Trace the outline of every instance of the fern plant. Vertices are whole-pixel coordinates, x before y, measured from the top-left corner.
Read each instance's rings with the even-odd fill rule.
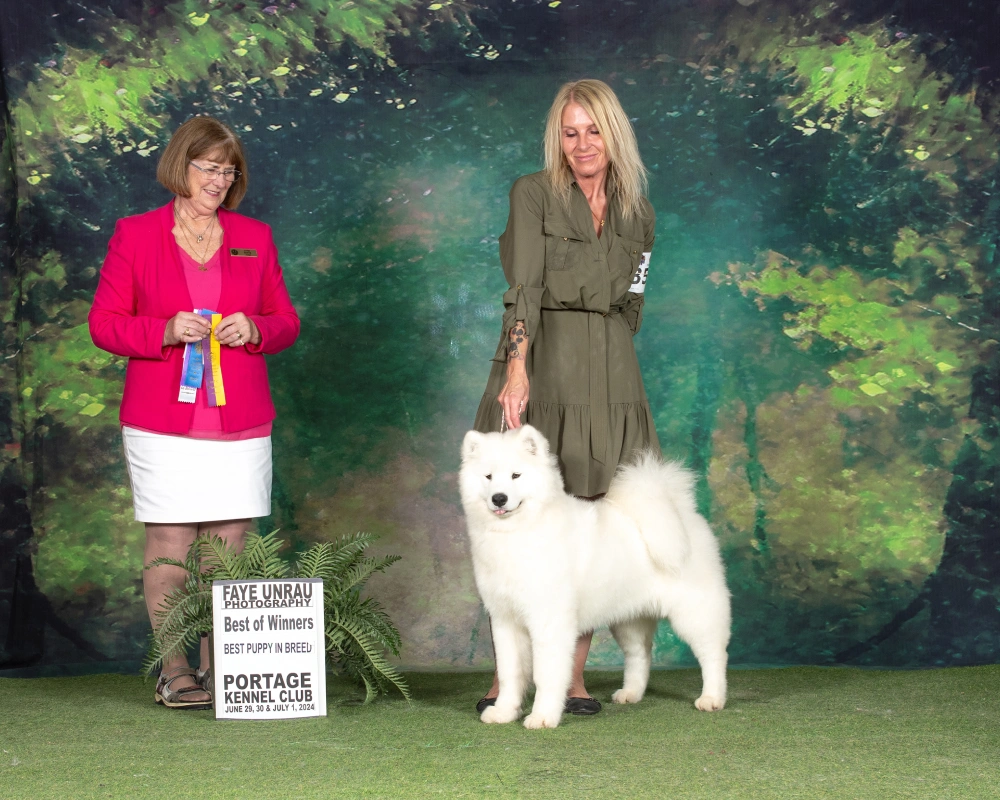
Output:
[[[369,578],[399,560],[399,555],[377,559],[363,554],[376,537],[366,533],[347,534],[336,541],[314,545],[301,556],[292,569],[279,553],[283,543],[274,531],[265,535],[249,534],[241,553],[217,536],[199,536],[191,545],[184,561],[158,557],[146,569],[162,565],[179,567],[188,573],[182,587],[169,593],[156,613],[157,622],[143,668],[148,675],[157,670],[163,662],[188,651],[213,629],[212,582],[218,580],[276,579],[287,578],[318,578],[323,579],[326,653],[330,665],[341,674],[365,688],[365,703],[394,687],[409,700],[410,692],[404,678],[385,656],[386,649],[398,657],[401,642],[399,632],[379,603],[372,598],[361,599],[361,591]]]

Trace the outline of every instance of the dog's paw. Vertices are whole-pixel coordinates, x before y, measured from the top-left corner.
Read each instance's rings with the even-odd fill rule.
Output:
[[[695,701],[695,706],[698,710],[705,711],[715,711],[722,710],[725,705],[725,700],[726,699],[704,694]]]
[[[493,724],[505,724],[516,720],[520,713],[520,709],[514,709],[512,710],[499,708],[495,705],[485,708],[480,717],[482,723]]]
[[[638,703],[642,698],[642,694],[622,688],[613,693],[612,698],[612,702],[618,704]]]
[[[533,729],[553,728],[557,727],[560,721],[561,715],[546,715],[539,712],[534,712],[526,717],[523,723],[525,728],[535,730]]]

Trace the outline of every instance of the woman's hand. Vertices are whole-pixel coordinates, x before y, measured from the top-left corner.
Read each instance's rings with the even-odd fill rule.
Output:
[[[258,344],[260,340],[260,333],[254,322],[242,312],[237,312],[222,319],[216,328],[215,335],[220,343],[232,347],[237,347],[249,344]]]
[[[192,312],[181,311],[168,321],[164,332],[163,343],[164,347],[200,341],[210,335],[211,329],[210,323],[200,315]]]
[[[507,371],[507,380],[497,399],[503,410],[504,418],[508,427],[514,429],[521,426],[520,416],[527,404],[529,397],[529,382],[526,371],[526,353],[528,345],[528,335],[523,321],[517,321],[511,328],[509,336]]]
[[[507,381],[498,397],[498,401],[502,407],[507,426],[511,429],[516,429],[522,425],[520,417],[526,407],[529,397],[529,382],[522,362],[517,362],[521,365],[512,369],[509,361]]]

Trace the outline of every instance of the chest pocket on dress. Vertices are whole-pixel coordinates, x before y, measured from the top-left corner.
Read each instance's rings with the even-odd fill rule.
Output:
[[[615,266],[616,271],[623,277],[627,277],[630,281],[639,268],[643,254],[644,242],[628,239],[623,237],[619,237],[618,248],[618,262]]]
[[[579,259],[578,251],[583,245],[583,241],[576,230],[558,222],[546,222],[544,224],[545,242],[545,269],[554,271],[570,269]]]

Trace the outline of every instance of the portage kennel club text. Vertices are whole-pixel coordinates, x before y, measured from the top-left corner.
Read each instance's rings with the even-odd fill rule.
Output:
[[[276,584],[264,583],[261,587],[256,584],[242,585],[223,585],[223,606],[224,610],[242,609],[312,607],[313,587],[312,582]]]
[[[239,704],[255,704],[296,703],[313,701],[312,680],[312,673],[299,673],[293,672],[288,674],[274,673],[223,675],[223,684],[225,703],[230,705]],[[236,691],[230,690],[235,686]]]

